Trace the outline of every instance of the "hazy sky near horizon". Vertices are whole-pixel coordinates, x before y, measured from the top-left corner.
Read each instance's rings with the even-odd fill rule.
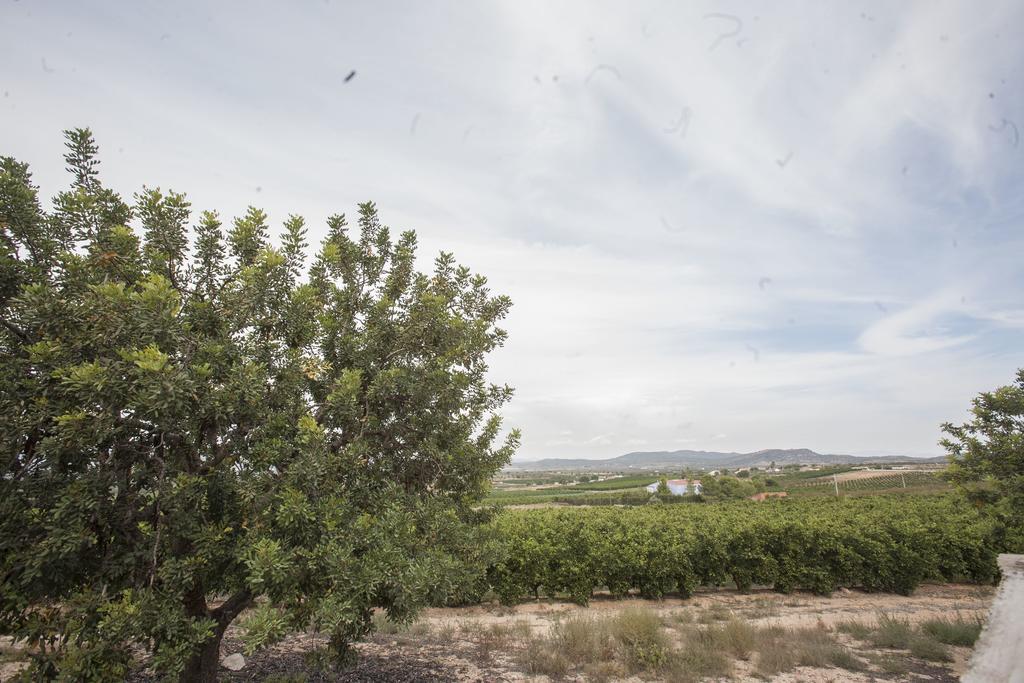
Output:
[[[509,343],[492,357],[492,376],[518,389],[505,419],[525,432],[518,459],[613,456],[633,450],[807,448],[833,453],[934,455],[941,422],[962,420],[974,394],[1010,382],[1024,360],[1024,41],[1024,4],[1015,1],[870,3],[526,2],[41,2],[3,0],[0,49],[0,152],[30,163],[45,198],[64,188],[61,129],[89,125],[100,141],[103,182],[128,198],[144,184],[188,192],[195,210],[216,209],[227,219],[257,204],[279,225],[290,212],[303,214],[318,239],[326,216],[372,198],[391,227],[419,232],[423,267],[443,247],[514,299]]]

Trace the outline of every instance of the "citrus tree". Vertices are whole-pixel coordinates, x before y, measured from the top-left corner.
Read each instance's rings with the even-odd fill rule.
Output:
[[[1018,371],[1014,383],[978,395],[973,401],[970,421],[958,426],[948,423],[941,427],[947,436],[940,442],[947,450],[951,462],[946,476],[962,489],[975,504],[990,510],[1001,520],[1006,537],[1005,544],[1009,552],[1024,552],[1024,369]]]
[[[661,477],[658,482],[656,490],[656,494],[659,496],[666,496],[671,494],[666,477]]]
[[[74,182],[44,210],[26,164],[0,157],[0,509],[0,631],[29,644],[34,674],[74,681],[123,678],[139,645],[150,650],[157,671],[187,681],[215,680],[220,640],[229,624],[245,611],[250,646],[256,647],[303,628],[327,633],[333,654],[345,656],[350,642],[369,631],[373,609],[384,608],[391,619],[406,620],[425,602],[459,598],[474,582],[477,518],[472,509],[493,473],[510,459],[519,439],[516,431],[502,436],[498,410],[511,397],[511,388],[488,382],[486,358],[507,336],[499,326],[511,303],[443,252],[428,275],[415,269],[416,235],[407,231],[394,239],[372,203],[360,204],[356,230],[339,214],[328,219],[326,235],[307,269],[307,229],[301,216],[289,216],[275,246],[265,213],[253,207],[226,227],[213,211],[194,216],[184,194],[145,187],[129,203],[99,182],[96,144],[89,130],[68,130],[66,163]]]

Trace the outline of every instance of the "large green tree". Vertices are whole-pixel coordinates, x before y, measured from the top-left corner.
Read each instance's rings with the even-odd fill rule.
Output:
[[[941,428],[947,436],[940,442],[947,450],[950,460],[947,476],[977,505],[989,509],[1001,522],[1005,534],[1004,545],[1012,552],[1024,552],[1024,368],[1018,372],[1014,383],[978,395],[973,401],[970,421],[958,426],[946,422]]]
[[[275,247],[265,213],[253,207],[226,227],[215,212],[195,217],[184,194],[146,187],[129,203],[101,184],[93,135],[82,129],[66,132],[71,185],[44,211],[26,164],[0,157],[0,547],[0,630],[30,644],[35,674],[77,680],[119,678],[131,666],[133,647],[146,646],[158,671],[191,682],[216,678],[219,644],[227,626],[246,609],[250,641],[259,646],[296,629],[323,631],[338,656],[369,629],[375,607],[402,621],[428,600],[452,599],[474,579],[476,513],[472,510],[494,472],[509,460],[519,439],[516,431],[502,437],[498,409],[511,397],[511,388],[488,382],[486,356],[506,339],[498,324],[510,308],[509,298],[491,294],[485,281],[442,252],[427,275],[415,269],[416,235],[405,231],[395,241],[370,202],[359,206],[358,230],[350,230],[343,215],[329,217],[326,236],[307,269],[307,230],[301,216],[289,216]]]

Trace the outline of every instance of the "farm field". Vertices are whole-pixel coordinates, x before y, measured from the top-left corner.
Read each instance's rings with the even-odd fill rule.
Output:
[[[841,483],[865,479],[883,478],[887,477],[892,478],[896,481],[900,480],[901,476],[913,477],[915,476],[919,477],[923,474],[935,475],[934,470],[916,469],[911,470],[909,469],[896,470],[886,469],[868,469],[866,470],[855,470],[836,474],[835,478]]]
[[[786,488],[788,492],[797,494],[818,493],[834,493],[836,485],[841,493],[854,495],[873,492],[896,492],[901,491],[924,492],[949,490],[949,485],[941,478],[941,474],[933,470],[856,470],[829,476],[804,479],[790,483]]]
[[[760,482],[764,490],[798,496],[836,496],[859,496],[897,493],[916,494],[932,494],[952,490],[938,469],[895,470],[891,469],[854,469],[845,465],[802,471],[787,471],[779,473],[757,472],[743,481]],[[492,490],[483,502],[489,505],[520,506],[605,505],[644,505],[651,498],[644,495],[643,487],[658,480],[661,476],[680,477],[679,473],[648,472],[638,475],[613,476],[597,481],[572,483],[572,477],[564,473],[551,477],[523,475],[516,479],[496,479]],[[593,494],[588,497],[580,497],[587,493]],[[709,475],[698,473],[698,477]]]

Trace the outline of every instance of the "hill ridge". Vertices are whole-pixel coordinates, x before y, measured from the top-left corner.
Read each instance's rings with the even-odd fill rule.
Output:
[[[637,451],[606,459],[560,458],[547,458],[531,461],[512,462],[507,469],[543,470],[548,469],[617,469],[675,467],[679,466],[725,468],[764,466],[774,462],[778,465],[791,464],[808,464],[829,465],[875,463],[926,463],[945,462],[945,456],[917,457],[895,455],[883,456],[858,456],[838,454],[821,454],[806,448],[773,449],[769,448],[747,453],[682,449],[671,451]]]

